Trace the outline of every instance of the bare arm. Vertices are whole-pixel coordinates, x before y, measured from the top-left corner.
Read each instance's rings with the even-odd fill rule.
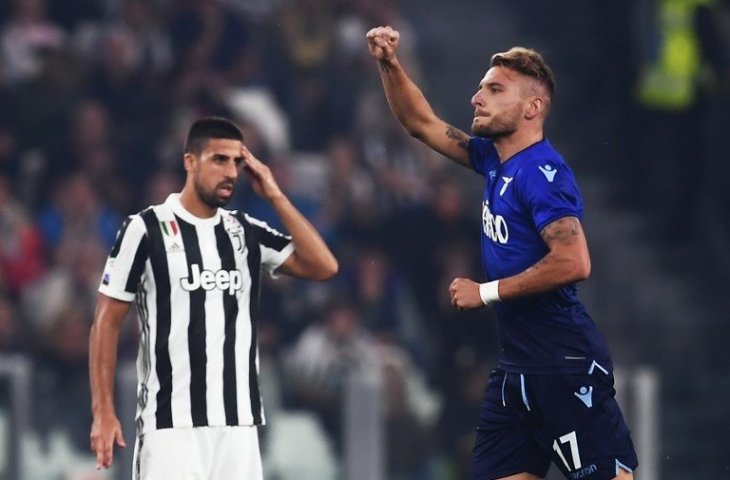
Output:
[[[107,468],[111,466],[113,461],[113,449],[114,443],[122,447],[126,446],[122,433],[122,428],[115,411],[114,402],[114,381],[116,369],[118,337],[121,325],[130,307],[130,303],[114,299],[103,294],[99,293],[97,299],[97,304],[90,336],[89,355],[89,364],[93,421],[90,436],[91,450],[96,455],[96,468]]]
[[[542,237],[549,249],[548,254],[531,267],[517,275],[500,280],[499,291],[500,297],[504,300],[550,291],[575,282],[587,279],[590,274],[590,259],[586,239],[580,221],[574,217],[564,217],[549,224],[540,232]]]
[[[327,280],[336,274],[338,269],[338,262],[314,227],[296,208],[283,193],[278,186],[269,168],[254,157],[244,145],[243,149],[244,169],[256,193],[269,201],[292,238],[295,250],[279,268],[279,271],[288,275],[316,280]]]
[[[367,35],[370,52],[378,62],[380,75],[388,103],[393,113],[409,134],[423,142],[430,147],[461,165],[470,167],[468,153],[469,136],[462,131],[446,123],[437,116],[421,91],[404,71],[395,53],[399,39],[399,33],[390,27],[377,27],[370,30]]]
[[[590,274],[590,258],[585,235],[580,222],[576,217],[565,217],[548,224],[540,233],[549,249],[548,253],[540,260],[532,266],[519,274],[499,280],[499,296],[501,300],[508,300],[551,291],[575,282],[585,280]],[[457,278],[451,283],[450,290],[452,303],[459,308],[477,308],[483,306],[479,292],[479,284],[469,279]]]
[[[278,216],[292,237],[295,249],[291,256],[282,264],[279,270],[288,275],[316,280],[326,280],[334,276],[338,269],[338,263],[334,256],[312,224],[296,209],[286,197],[282,196],[272,200],[272,205]]]

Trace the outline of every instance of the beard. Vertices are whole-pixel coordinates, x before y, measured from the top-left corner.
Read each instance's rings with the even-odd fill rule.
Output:
[[[486,125],[472,125],[472,133],[477,136],[494,140],[509,136],[517,131],[520,119],[522,115],[522,110],[519,106],[515,106],[512,110],[506,111],[498,115],[491,117],[491,121]]]
[[[197,182],[194,184],[196,193],[202,202],[206,205],[212,208],[218,208],[226,206],[229,202],[232,196],[232,191],[230,196],[226,197],[220,196],[217,192],[222,184],[218,184],[213,189],[209,190]]]

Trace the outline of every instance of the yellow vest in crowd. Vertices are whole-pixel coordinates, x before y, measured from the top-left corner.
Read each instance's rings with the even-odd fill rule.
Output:
[[[657,57],[651,65],[645,65],[641,74],[638,93],[640,102],[645,106],[670,110],[681,110],[691,105],[696,98],[697,81],[702,65],[702,59],[699,42],[694,29],[694,21],[695,11],[698,6],[712,4],[715,0],[660,0],[657,15],[657,28],[660,39]]]

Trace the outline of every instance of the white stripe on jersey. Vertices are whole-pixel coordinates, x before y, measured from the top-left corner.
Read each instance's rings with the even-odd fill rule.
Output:
[[[191,377],[188,344],[188,332],[190,305],[190,294],[181,288],[179,279],[188,277],[188,266],[185,251],[174,251],[167,254],[167,269],[171,284],[170,300],[171,304],[171,318],[169,338],[170,356],[172,367],[172,389],[171,410],[173,425],[183,427],[192,426],[191,409],[190,383]],[[171,211],[155,207],[158,221],[176,221],[175,217]],[[166,241],[171,235],[163,235]],[[181,237],[177,242],[182,243]],[[176,237],[181,235],[172,235]]]
[[[206,383],[207,387],[206,398],[208,407],[208,421],[215,425],[226,425],[226,420],[224,408],[223,387],[223,351],[222,347],[225,335],[225,318],[223,304],[223,296],[229,294],[225,290],[213,289],[206,292],[205,313],[207,370],[206,371]],[[201,248],[203,269],[216,272],[221,269],[221,259],[215,247],[216,241],[214,230],[210,228],[205,229],[199,226],[196,229],[201,246],[210,244],[211,248]],[[239,271],[248,273],[245,269]],[[246,342],[250,342],[249,336]]]

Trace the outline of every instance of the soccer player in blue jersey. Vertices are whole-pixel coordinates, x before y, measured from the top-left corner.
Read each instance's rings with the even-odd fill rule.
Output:
[[[377,27],[367,32],[369,50],[378,63],[383,86],[392,112],[412,136],[459,164],[486,177],[481,209],[482,221],[481,247],[486,283],[456,277],[448,288],[452,304],[460,310],[492,306],[497,314],[502,349],[499,360],[488,381],[477,426],[473,458],[474,479],[532,480],[545,477],[552,460],[568,479],[631,480],[638,463],[630,435],[614,395],[611,358],[605,340],[577,297],[576,283],[590,276],[590,259],[582,225],[583,201],[572,171],[544,136],[543,125],[552,104],[555,83],[552,71],[536,51],[519,47],[495,54],[471,101],[474,107],[473,138],[438,118],[422,93],[402,68],[396,55],[400,34],[390,27]]]

